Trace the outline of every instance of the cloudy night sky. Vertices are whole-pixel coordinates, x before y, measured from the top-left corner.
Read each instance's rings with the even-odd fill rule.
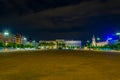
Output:
[[[0,0],[0,31],[7,29],[11,31],[13,33],[20,33],[24,35],[32,37],[33,39],[40,40],[48,40],[61,39],[72,40],[70,39],[79,40],[90,40],[93,34],[97,37],[107,38],[106,37],[106,36],[111,35],[116,32],[120,31],[120,0]]]

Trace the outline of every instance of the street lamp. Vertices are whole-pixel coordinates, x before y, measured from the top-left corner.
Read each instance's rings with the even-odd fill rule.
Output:
[[[88,43],[91,41],[87,40],[87,44]]]
[[[100,42],[100,38],[96,38],[98,39],[96,40]]]
[[[24,37],[24,40],[26,40],[28,39]]]
[[[116,35],[120,35],[120,33],[116,33]]]
[[[10,33],[7,31],[6,30],[3,34],[4,38],[5,49],[7,45],[8,44],[6,38],[7,40],[7,36],[8,38]]]
[[[90,42],[91,41],[87,40],[87,47],[90,51]]]
[[[116,33],[117,36],[119,36],[119,41],[120,39],[120,33]]]
[[[7,36],[9,36],[9,32],[7,31],[5,31],[4,34],[5,38]]]
[[[89,45],[90,41],[89,40],[85,41],[87,42],[87,47]]]

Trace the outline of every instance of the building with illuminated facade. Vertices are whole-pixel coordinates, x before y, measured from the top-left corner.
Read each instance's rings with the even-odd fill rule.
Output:
[[[52,41],[39,41],[39,43],[38,47],[41,49],[80,49],[81,47],[81,41],[77,41],[71,40],[67,41],[62,39],[58,40]]]
[[[55,41],[46,41],[42,40],[44,41],[39,41],[38,46],[40,49],[57,49],[57,42]]]
[[[63,49],[61,48],[65,47],[65,40],[63,39],[57,39],[56,41],[57,49]]]
[[[100,42],[96,42],[95,36],[93,36],[92,41],[92,42],[91,46],[95,46],[93,47],[99,46],[97,47],[108,45],[109,43],[109,41],[108,40]]]
[[[12,35],[6,36],[4,34],[0,33],[0,41],[6,43],[12,43],[12,40],[13,36]]]
[[[21,36],[22,38],[21,34],[17,34],[16,37],[15,43],[17,44],[21,44]]]
[[[105,42],[98,42],[97,41],[96,46],[104,46],[109,44],[109,42],[107,41],[103,41]]]
[[[21,44],[22,44],[26,45],[27,43],[27,38],[23,36],[21,36]]]
[[[32,45],[33,47],[37,47],[37,43],[34,39],[32,42]]]
[[[0,33],[0,41],[3,42],[4,40],[2,33]]]
[[[66,49],[80,49],[81,47],[81,41],[80,41],[68,40],[70,41],[65,41],[65,45]]]

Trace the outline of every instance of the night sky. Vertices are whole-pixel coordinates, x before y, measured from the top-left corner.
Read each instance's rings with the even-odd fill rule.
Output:
[[[13,33],[20,33],[26,36],[32,37],[32,39],[41,40],[46,40],[63,39],[70,40],[72,39],[77,40],[81,40],[85,42],[86,40],[90,40],[93,34],[97,37],[101,37],[102,39],[103,40],[107,38],[107,36],[110,36],[115,33],[120,31],[120,0],[0,0],[0,31],[7,29]]]

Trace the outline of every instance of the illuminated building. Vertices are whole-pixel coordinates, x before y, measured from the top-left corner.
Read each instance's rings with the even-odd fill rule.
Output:
[[[57,45],[57,49],[63,49],[63,48],[65,45],[65,40],[63,39],[57,39],[56,41]]]
[[[110,42],[109,40],[109,45],[118,44],[120,44],[120,41],[118,40],[111,40]]]
[[[81,47],[81,41],[76,41],[72,40],[66,41],[62,39],[61,40],[49,41],[39,41],[39,46],[37,46],[41,49],[80,49]]]
[[[49,44],[49,49],[57,49],[57,45],[56,41],[46,41],[47,44]]]
[[[8,36],[10,37],[5,37],[4,40],[8,43],[12,43],[12,36]]]
[[[97,41],[96,46],[104,46],[109,44],[109,42],[107,41],[103,41],[105,42],[98,42]]]
[[[27,38],[23,36],[21,38],[21,44],[22,44],[26,45],[27,43]]]
[[[3,42],[4,41],[2,33],[0,33],[0,41]]]
[[[96,46],[94,47],[99,46],[104,46],[109,44],[108,40],[100,42],[96,42],[95,36],[93,34],[92,42],[92,46]]]
[[[16,43],[16,36],[14,35],[12,35],[12,43]]]
[[[8,33],[0,33],[0,41],[6,43],[12,43],[12,35]]]
[[[72,40],[68,41],[65,41],[65,47],[68,49],[80,49],[81,47],[81,41],[77,41]]]
[[[57,49],[57,42],[55,41],[39,41],[39,48],[42,49]]]
[[[35,47],[37,46],[37,43],[34,39],[32,42],[32,46]]]
[[[17,44],[21,44],[21,35],[19,34],[16,35],[16,39],[15,43]]]

